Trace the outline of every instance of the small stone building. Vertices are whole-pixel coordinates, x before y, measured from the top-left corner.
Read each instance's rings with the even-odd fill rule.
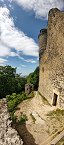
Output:
[[[39,90],[40,94],[46,98],[49,102],[51,104],[54,106],[62,107],[63,109],[64,105],[64,12],[62,12],[56,8],[49,10],[48,19],[48,25],[47,29],[41,29],[38,37],[39,43],[39,69],[40,67],[39,74]]]
[[[31,93],[31,91],[35,90],[34,89],[34,85],[30,83],[26,84],[25,85],[25,92],[27,95]]]

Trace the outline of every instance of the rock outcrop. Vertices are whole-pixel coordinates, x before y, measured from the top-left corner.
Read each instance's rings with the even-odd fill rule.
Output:
[[[1,101],[0,99],[0,145],[23,145],[23,141],[22,140],[18,134],[16,130],[11,127],[11,122],[13,122],[9,120],[10,117],[8,111],[7,110],[7,106],[6,99],[2,99]]]

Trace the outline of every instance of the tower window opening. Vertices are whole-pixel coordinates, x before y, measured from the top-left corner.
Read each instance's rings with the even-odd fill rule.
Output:
[[[42,67],[42,72],[44,72],[44,67]]]
[[[51,105],[56,106],[57,105],[57,101],[58,95],[54,93],[53,102],[53,104]]]

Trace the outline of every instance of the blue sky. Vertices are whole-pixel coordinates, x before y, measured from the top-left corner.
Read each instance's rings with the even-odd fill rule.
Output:
[[[46,1],[42,0],[5,0],[0,0],[0,65],[10,65],[14,67],[17,67],[17,73],[22,73],[22,75],[27,75],[35,70],[35,69],[39,64],[39,60],[38,62],[39,56],[38,38],[38,36],[40,29],[48,27],[47,26],[48,12],[51,8],[56,7],[60,9],[61,10],[63,10],[64,6],[64,0],[53,0],[55,1],[49,0]]]

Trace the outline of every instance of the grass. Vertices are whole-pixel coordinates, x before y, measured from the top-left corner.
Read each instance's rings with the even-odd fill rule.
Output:
[[[2,100],[0,98],[0,106],[2,104]]]
[[[46,122],[47,126],[47,130],[49,134],[53,134],[59,130],[59,129],[63,128],[64,120],[64,110],[58,109],[51,111],[47,113],[47,118]]]
[[[33,91],[28,95],[28,99],[31,98],[35,97],[34,96],[34,91]]]
[[[35,118],[32,114],[32,112],[30,115],[32,119],[34,124],[35,124],[36,119]]]
[[[55,109],[57,110],[54,110],[48,113],[47,116],[49,116],[54,117],[52,116],[57,117],[58,117],[62,115],[63,117],[64,115],[64,110],[59,109]]]
[[[60,119],[64,117],[64,110],[58,109],[51,111],[46,115],[51,119],[55,119],[55,120],[60,122],[61,124],[62,120]]]
[[[57,145],[64,145],[64,137],[56,144]]]

